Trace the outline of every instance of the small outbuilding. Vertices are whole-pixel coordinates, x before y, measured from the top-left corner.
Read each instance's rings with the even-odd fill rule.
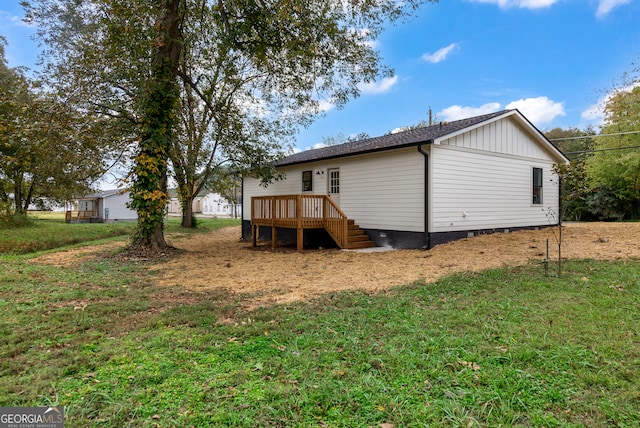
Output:
[[[275,166],[286,177],[263,187],[258,178],[245,177],[243,181],[243,239],[264,239],[297,241],[297,247],[323,245],[321,241],[332,240],[341,248],[360,248],[374,245],[398,248],[430,248],[440,243],[481,234],[544,227],[557,224],[559,216],[559,183],[553,165],[568,163],[568,159],[528,120],[517,109],[498,112],[362,140],[293,154],[277,162]]]
[[[75,209],[66,211],[66,222],[70,223],[99,222],[137,221],[137,212],[128,207],[129,198],[129,193],[127,189],[116,189],[103,191],[78,198],[75,202]]]

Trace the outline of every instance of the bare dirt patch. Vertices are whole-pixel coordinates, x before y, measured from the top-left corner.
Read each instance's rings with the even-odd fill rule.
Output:
[[[105,257],[121,249],[129,242],[124,240],[119,240],[95,246],[86,246],[52,252],[37,257],[31,260],[31,262],[63,267],[69,267],[88,260],[98,257]]]
[[[272,250],[265,245],[255,249],[248,243],[240,241],[240,227],[233,227],[172,242],[185,253],[154,267],[161,270],[156,282],[161,286],[181,287],[200,293],[210,290],[221,289],[244,295],[248,306],[253,307],[269,304],[302,301],[323,293],[354,289],[377,293],[399,285],[422,279],[426,282],[432,282],[443,276],[462,271],[479,271],[491,268],[523,264],[533,260],[541,262],[545,258],[547,238],[549,242],[551,259],[557,259],[557,228],[485,235],[440,245],[428,251],[414,250],[400,250],[384,252],[362,252],[331,250],[308,250],[300,253],[289,249]],[[640,258],[640,223],[583,223],[566,225],[564,229],[563,258],[611,260],[625,258]]]
[[[443,276],[462,271],[479,271],[491,268],[524,264],[530,261],[542,262],[545,257],[547,238],[549,242],[551,261],[557,260],[557,228],[484,235],[440,245],[428,251],[414,250],[400,250],[381,252],[364,252],[333,250],[307,250],[300,252],[287,248],[272,250],[267,243],[253,249],[249,243],[240,240],[240,227],[232,227],[184,238],[169,239],[170,243],[180,250],[168,259],[152,263],[148,268],[159,272],[149,276],[163,288],[172,301],[182,295],[182,300],[200,299],[209,294],[234,293],[250,308],[276,303],[304,301],[321,294],[354,289],[375,293],[418,280],[432,282]],[[564,225],[563,258],[609,260],[628,258],[640,260],[640,223],[578,223]],[[93,258],[108,256],[127,245],[127,240],[97,246],[87,247],[47,254],[36,258],[32,262],[68,266]]]

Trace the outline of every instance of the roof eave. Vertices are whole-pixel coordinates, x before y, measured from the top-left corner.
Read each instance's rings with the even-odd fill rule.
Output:
[[[335,155],[291,162],[288,162],[283,164],[276,162],[275,165],[276,168],[312,163],[320,162],[329,160],[362,155],[400,149],[410,147],[415,147],[427,144],[433,144],[435,140],[428,140],[422,141],[408,143],[400,145],[382,147],[351,153],[346,153]]]
[[[443,141],[457,136],[465,133],[482,127],[494,122],[498,121],[515,114],[518,110],[509,110],[503,114],[477,123],[453,132],[441,136],[435,139],[434,144],[438,145]]]

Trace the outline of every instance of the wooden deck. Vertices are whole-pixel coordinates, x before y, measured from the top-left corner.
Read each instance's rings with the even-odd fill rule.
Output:
[[[65,223],[81,223],[90,222],[92,218],[98,218],[98,210],[82,210],[80,211],[66,211],[65,216]]]
[[[288,228],[297,230],[297,248],[300,252],[303,248],[303,230],[308,229],[317,229],[324,228],[340,248],[364,248],[371,247],[375,245],[360,228],[342,212],[332,199],[326,195],[281,195],[277,196],[251,197],[251,208],[252,244],[256,245],[260,225],[271,227],[272,233],[272,247],[275,247],[277,240],[277,228]]]

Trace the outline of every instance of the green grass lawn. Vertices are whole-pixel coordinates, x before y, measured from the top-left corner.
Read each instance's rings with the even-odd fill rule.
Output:
[[[311,302],[273,306],[246,313],[242,308],[243,297],[224,290],[204,293],[184,289],[152,286],[156,273],[145,264],[106,258],[87,260],[74,267],[55,267],[32,262],[33,255],[3,254],[0,263],[0,406],[65,405],[67,427],[187,426],[296,427],[378,427],[386,422],[401,427],[442,426],[596,426],[640,426],[640,262],[636,260],[611,262],[569,261],[562,277],[545,277],[539,264],[452,276],[433,284],[413,283],[376,296],[355,292],[326,295]],[[221,223],[200,223],[205,230]]]
[[[10,228],[0,228],[0,253],[23,254],[58,248],[75,244],[89,242],[104,239],[118,237],[125,239],[131,236],[135,228],[135,222],[129,222],[67,224],[64,220],[64,213],[52,212],[39,212],[30,215],[34,220],[30,227]],[[231,226],[240,224],[240,220],[234,219],[222,219],[198,218],[198,229],[186,229],[180,228],[180,218],[171,218],[165,222],[165,232],[180,236],[209,231],[222,227]]]

